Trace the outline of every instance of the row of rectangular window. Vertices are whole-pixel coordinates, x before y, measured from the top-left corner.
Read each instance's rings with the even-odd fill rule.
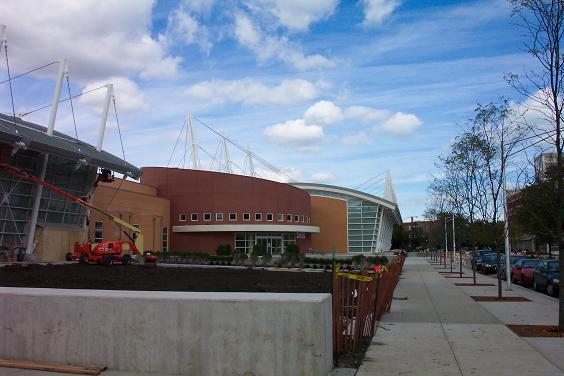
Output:
[[[295,222],[310,223],[310,216],[298,215],[286,214],[286,222]],[[212,215],[211,213],[203,213],[203,221],[211,221]],[[228,216],[229,221],[237,221],[237,213],[229,213]],[[191,221],[199,221],[199,213],[191,213]],[[251,221],[251,213],[243,213],[243,221]],[[188,216],[184,213],[179,213],[179,221],[186,221]],[[271,213],[266,213],[266,221],[274,221],[274,215]],[[215,213],[216,221],[223,221],[223,213]],[[262,213],[255,213],[255,221],[262,221]],[[281,222],[284,221],[284,214],[277,214],[277,221]]]

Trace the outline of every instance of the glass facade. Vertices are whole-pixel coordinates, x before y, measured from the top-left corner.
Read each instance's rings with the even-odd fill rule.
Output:
[[[351,253],[370,253],[378,250],[378,233],[381,229],[380,219],[382,216],[383,207],[373,202],[342,193],[333,192],[310,189],[305,189],[310,195],[342,199],[347,201],[348,229],[348,251]]]
[[[0,195],[2,199],[0,206],[0,246],[23,246],[25,242],[25,227],[29,222],[31,214],[36,184],[0,171]],[[77,167],[76,162],[51,155],[48,162],[45,180],[50,183],[78,197],[84,197],[88,195],[96,177],[96,167]],[[86,222],[86,210],[81,206],[44,187],[42,193],[38,217],[38,225],[45,225],[53,224],[81,228]],[[20,150],[10,160],[9,164],[22,169],[37,174],[43,157],[31,150]]]

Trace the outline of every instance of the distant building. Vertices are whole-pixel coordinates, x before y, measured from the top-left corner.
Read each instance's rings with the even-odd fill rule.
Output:
[[[544,178],[546,171],[551,167],[556,165],[557,161],[557,152],[550,152],[548,153],[542,153],[538,155],[534,158],[535,178],[542,181]]]

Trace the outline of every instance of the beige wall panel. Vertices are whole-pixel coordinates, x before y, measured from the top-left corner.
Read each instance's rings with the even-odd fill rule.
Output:
[[[332,198],[316,196],[311,196],[311,224],[320,227],[320,233],[316,233],[312,234],[312,248],[314,252],[322,252],[327,253],[332,252],[334,247],[337,253],[347,253],[348,249],[347,240],[347,203],[343,200]]]

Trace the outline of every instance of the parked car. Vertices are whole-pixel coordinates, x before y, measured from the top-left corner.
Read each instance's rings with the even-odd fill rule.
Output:
[[[484,254],[491,253],[491,251],[489,250],[475,250],[477,251],[471,253],[472,255],[472,261],[475,265],[476,270],[479,270],[481,266],[482,262],[482,258]]]
[[[549,259],[551,260],[544,260],[539,263],[533,273],[533,288],[537,291],[545,291],[551,296],[558,296],[559,292],[559,282],[560,278],[559,265],[559,260]]]
[[[482,260],[480,268],[480,271],[484,274],[495,273],[497,269],[497,253],[487,253],[482,256]]]
[[[531,285],[533,280],[533,273],[535,269],[543,260],[538,259],[519,259],[514,265],[511,270],[511,278],[514,283],[520,283],[524,286]]]
[[[528,256],[520,254],[510,254],[510,270],[513,266],[519,260],[528,258]],[[507,279],[505,264],[505,255],[502,255],[501,262],[501,269],[500,271],[502,279],[505,280]]]

